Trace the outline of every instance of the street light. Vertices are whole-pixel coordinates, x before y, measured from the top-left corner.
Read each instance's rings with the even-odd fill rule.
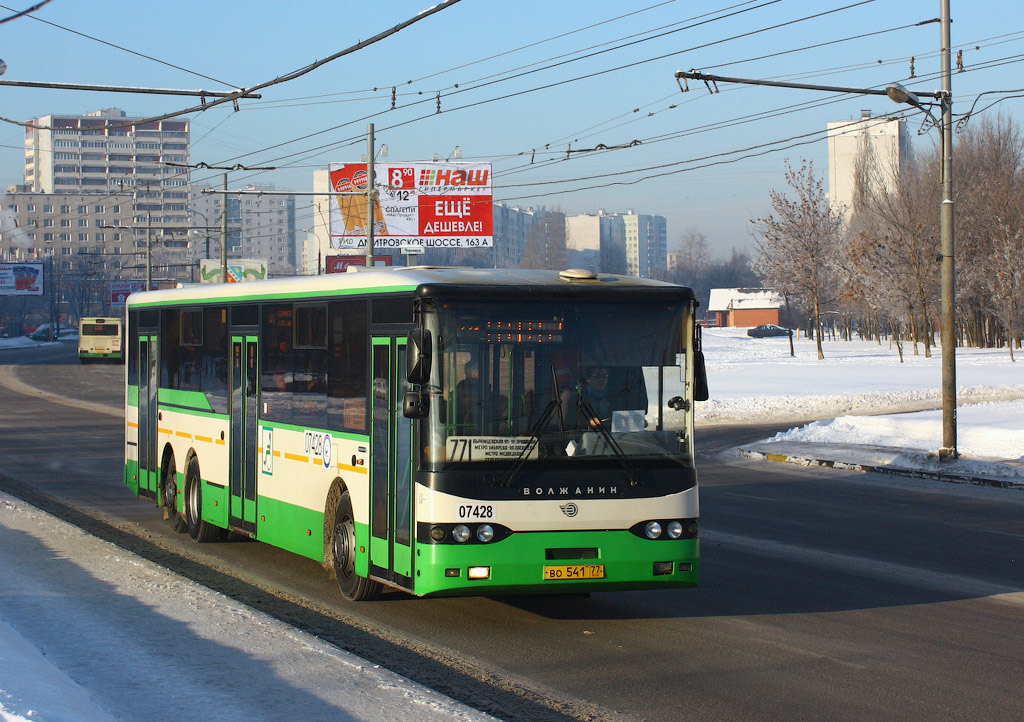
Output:
[[[869,95],[885,95],[895,102],[912,106],[927,114],[941,128],[941,155],[942,199],[940,205],[941,329],[942,367],[941,371],[943,436],[942,446],[938,451],[939,458],[955,458],[959,455],[957,449],[955,335],[955,253],[954,207],[952,179],[952,109],[949,0],[941,0],[941,65],[942,89],[932,93],[941,110],[941,120],[937,120],[916,93],[897,83],[890,83],[884,90],[817,85],[718,76],[704,73],[678,71],[674,77],[699,80],[708,83],[726,82]]]

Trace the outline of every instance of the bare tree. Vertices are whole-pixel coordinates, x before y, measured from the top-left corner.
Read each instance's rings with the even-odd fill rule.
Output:
[[[774,190],[770,191],[773,214],[753,221],[757,233],[756,241],[760,254],[754,261],[754,269],[768,287],[785,296],[797,299],[813,314],[818,358],[824,358],[821,340],[822,310],[837,297],[836,264],[842,229],[842,209],[833,209],[824,190],[822,179],[814,174],[813,163],[805,160],[796,171],[786,160],[786,181],[793,193],[793,198]]]
[[[674,251],[676,258],[676,278],[682,281],[686,281],[685,286],[696,282],[705,275],[711,263],[708,240],[705,234],[694,229],[687,229],[682,234]]]
[[[902,317],[913,336],[914,354],[918,353],[918,344],[923,340],[926,358],[931,356],[933,316],[938,303],[939,265],[936,260],[939,249],[937,218],[939,157],[934,150],[920,159],[878,159],[870,144],[864,144],[859,151],[855,163],[855,193],[854,218],[850,227],[863,236],[862,242],[850,244],[846,258],[859,253],[868,255],[859,262],[862,281],[870,282],[869,265],[874,271],[875,281],[881,295],[892,303],[890,314]]]
[[[958,281],[965,310],[989,314],[1001,325],[1006,341],[1014,361],[1014,345],[1019,344],[1024,323],[1024,137],[1019,127],[1008,118],[1000,116],[994,119],[984,118],[962,131],[957,151],[957,176],[962,190],[958,195]],[[976,331],[974,335],[989,343],[988,334]]]

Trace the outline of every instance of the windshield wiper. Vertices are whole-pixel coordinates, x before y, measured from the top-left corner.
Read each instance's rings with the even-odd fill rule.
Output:
[[[620,463],[631,485],[635,487],[641,485],[638,477],[628,458],[603,422],[598,416],[593,407],[580,396],[577,405],[578,409],[577,413],[578,417],[581,411],[587,415],[582,418],[592,419],[597,421],[596,429],[611,448],[613,453]],[[595,427],[591,423],[591,429]]]
[[[539,436],[541,431],[547,423],[551,416],[553,411],[557,410],[560,438],[565,435],[563,414],[560,401],[556,372],[552,365],[553,398],[545,408],[544,411],[530,430],[530,435],[526,444],[520,453],[508,475],[498,486],[509,487],[529,457],[533,450],[539,443]]]

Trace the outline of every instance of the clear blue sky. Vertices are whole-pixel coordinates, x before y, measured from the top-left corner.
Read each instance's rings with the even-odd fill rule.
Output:
[[[714,96],[700,84],[681,94],[673,73],[694,68],[723,75],[876,88],[894,80],[925,93],[939,88],[939,24],[905,27],[940,16],[940,0],[722,0],[718,2],[567,0],[464,0],[380,42],[334,61],[300,78],[264,90],[261,101],[242,101],[239,113],[224,105],[192,116],[192,163],[278,167],[273,171],[231,174],[231,187],[254,181],[296,190],[312,190],[312,172],[332,162],[360,160],[368,122],[375,123],[378,144],[389,145],[389,160],[426,160],[461,147],[464,158],[494,163],[496,200],[579,213],[630,210],[667,216],[670,247],[688,228],[706,234],[716,255],[749,246],[749,220],[768,212],[768,190],[781,187],[784,159],[811,158],[822,173],[827,170],[825,123],[858,117],[862,108],[880,114],[896,107],[884,97],[836,96],[810,91],[722,85]],[[0,56],[9,66],[2,79],[216,90],[249,87],[295,71],[414,17],[430,5],[427,0],[362,3],[315,0],[305,2],[53,0],[30,17],[0,24]],[[953,47],[963,49],[964,72],[954,74],[955,112],[965,113],[979,92],[1024,88],[1024,12],[1011,0],[976,3],[952,0]],[[1,87],[0,117],[21,121],[52,113],[83,113],[112,106],[143,117],[191,107],[190,98]],[[0,185],[23,183],[23,128],[0,122]],[[986,111],[1024,118],[1024,101],[1013,98]],[[0,5],[21,11],[37,0],[0,0]],[[736,119],[784,109],[789,112],[736,125]],[[938,138],[934,131],[914,140],[920,148]],[[572,150],[632,145],[628,148],[568,154]],[[194,182],[220,176],[197,170]],[[917,114],[910,112],[912,135],[920,128]],[[990,95],[978,107],[1004,96]]]

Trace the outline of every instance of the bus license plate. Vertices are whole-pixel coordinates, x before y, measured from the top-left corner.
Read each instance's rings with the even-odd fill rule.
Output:
[[[550,580],[604,579],[605,575],[605,568],[603,564],[588,564],[584,565],[567,565],[545,566],[543,570],[543,580]]]

